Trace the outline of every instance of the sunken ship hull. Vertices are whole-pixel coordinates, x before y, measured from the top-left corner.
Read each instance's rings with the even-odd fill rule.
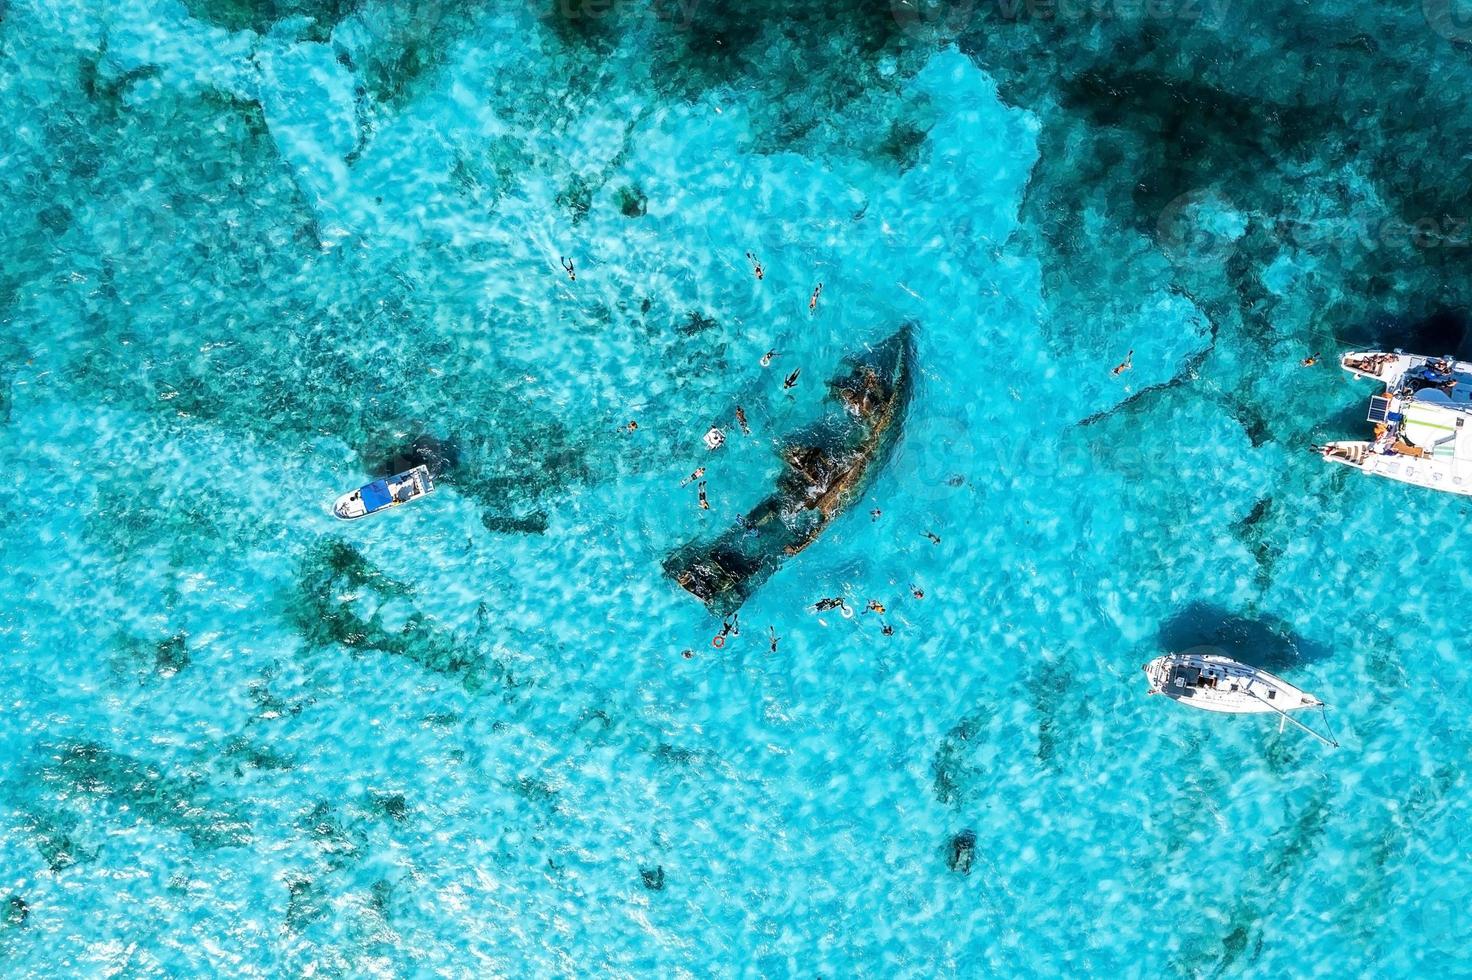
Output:
[[[913,332],[908,324],[871,350],[848,360],[851,370],[829,382],[830,396],[843,408],[815,425],[789,437],[781,453],[785,466],[772,493],[713,541],[693,541],[671,553],[663,564],[667,574],[716,614],[725,616],[736,610],[789,557],[807,548],[845,508],[862,494],[889,457],[900,430],[912,388]]]

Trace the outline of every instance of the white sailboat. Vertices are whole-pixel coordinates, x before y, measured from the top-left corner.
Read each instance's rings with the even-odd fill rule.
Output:
[[[1445,492],[1472,496],[1472,363],[1396,352],[1354,352],[1343,354],[1340,365],[1354,377],[1382,382],[1385,390],[1369,399],[1368,421],[1375,424],[1374,440],[1331,442],[1316,448],[1325,460],[1353,467],[1366,473]]]
[[[1237,714],[1276,713],[1280,719],[1280,729],[1290,722],[1326,744],[1337,747],[1337,741],[1310,728],[1289,715],[1289,711],[1325,707],[1322,701],[1268,672],[1215,654],[1171,653],[1153,660],[1142,668],[1150,682],[1149,694],[1165,696],[1175,701],[1208,711]]]

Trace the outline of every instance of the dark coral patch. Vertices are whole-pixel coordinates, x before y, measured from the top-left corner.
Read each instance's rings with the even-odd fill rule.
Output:
[[[954,835],[948,841],[946,848],[946,860],[947,866],[951,871],[964,875],[969,874],[974,860],[977,838],[975,832],[970,829],[965,829]]]

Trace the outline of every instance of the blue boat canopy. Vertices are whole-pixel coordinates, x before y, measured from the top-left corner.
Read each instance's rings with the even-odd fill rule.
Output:
[[[378,480],[364,486],[361,491],[362,498],[367,510],[371,512],[392,503],[392,498],[386,480]]]

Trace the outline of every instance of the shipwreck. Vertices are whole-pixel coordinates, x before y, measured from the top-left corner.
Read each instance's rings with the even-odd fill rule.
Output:
[[[847,360],[851,370],[829,381],[830,397],[844,409],[789,437],[780,453],[785,465],[772,493],[713,541],[693,541],[671,553],[662,564],[667,574],[717,615],[725,616],[736,610],[787,558],[806,549],[853,500],[859,498],[888,458],[897,437],[912,388],[913,357],[912,328],[907,324],[880,344]]]

